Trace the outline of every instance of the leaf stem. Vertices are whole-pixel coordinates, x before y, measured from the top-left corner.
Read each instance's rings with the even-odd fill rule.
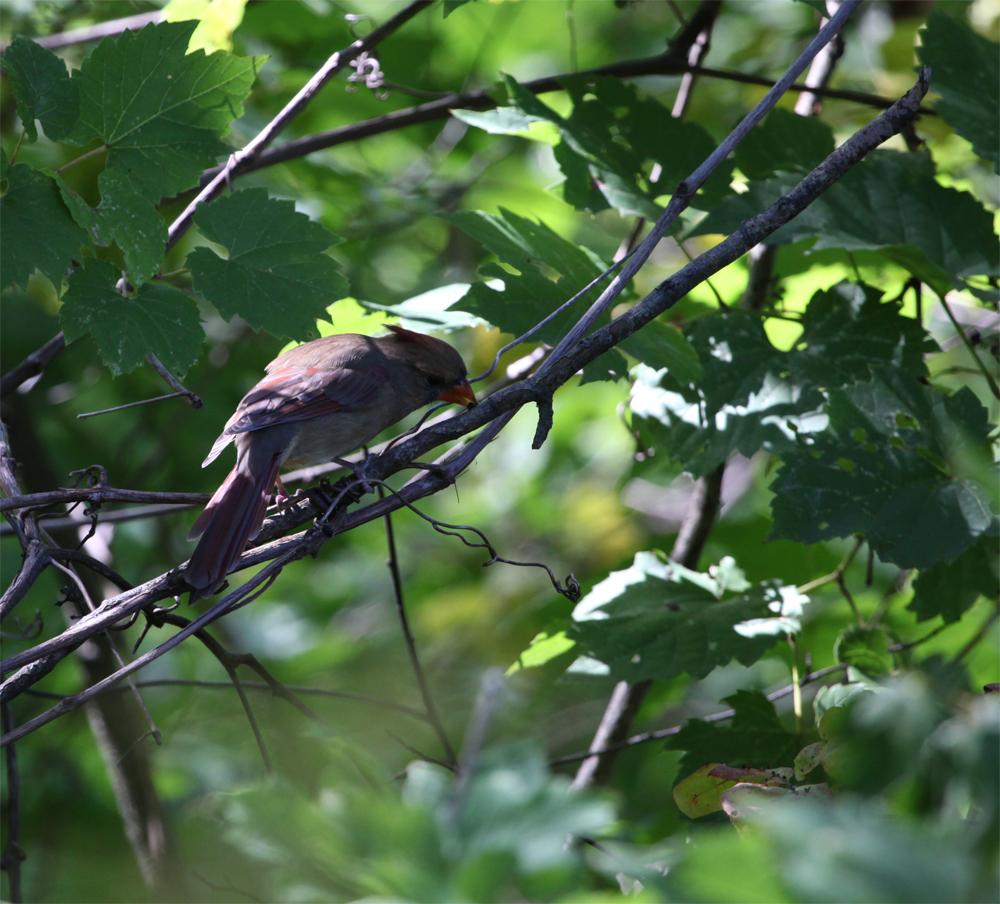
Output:
[[[807,583],[797,588],[797,592],[805,594],[829,583],[837,582],[858,553],[864,541],[862,537],[857,537],[855,545],[833,572],[827,575]]]
[[[986,620],[974,636],[956,656],[952,664],[957,665],[977,645],[981,642],[989,630],[1000,615],[1000,602],[998,602],[998,606]]]
[[[22,128],[17,144],[12,154],[9,162],[9,166],[13,166],[16,161],[17,155],[23,142],[24,137],[26,133],[25,129]]]
[[[80,163],[89,158],[110,150],[110,147],[106,142],[88,152],[87,152],[78,157],[56,170],[56,175],[60,175],[66,170]]]

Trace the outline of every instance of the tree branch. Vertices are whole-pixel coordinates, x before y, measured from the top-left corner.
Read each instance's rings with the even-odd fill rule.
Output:
[[[290,123],[310,102],[327,82],[357,57],[370,51],[414,16],[430,5],[434,0],[413,0],[410,4],[382,25],[344,49],[333,54],[277,116],[246,146],[233,154],[227,162],[169,227],[166,251],[170,250],[191,226],[196,208],[218,196],[231,179],[240,162],[255,159]]]
[[[4,398],[23,384],[27,380],[41,373],[45,366],[59,354],[65,347],[64,333],[60,332],[0,378],[0,398]]]

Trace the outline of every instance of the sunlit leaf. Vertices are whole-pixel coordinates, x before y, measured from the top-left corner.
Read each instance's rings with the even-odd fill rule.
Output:
[[[238,314],[256,329],[265,329],[275,335],[302,340],[316,338],[316,320],[331,320],[327,309],[331,302],[347,294],[348,286],[335,261],[323,252],[341,240],[320,224],[295,211],[293,202],[268,198],[265,188],[237,191],[197,210],[195,222],[206,237],[226,248],[229,259],[223,259],[206,247],[196,248],[187,259],[193,274],[195,287],[228,319]]]

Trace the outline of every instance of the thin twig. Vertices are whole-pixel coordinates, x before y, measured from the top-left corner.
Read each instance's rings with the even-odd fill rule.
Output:
[[[65,698],[52,708],[23,724],[6,735],[0,742],[0,746],[6,746],[64,714],[80,707],[109,687],[117,683],[166,653],[188,637],[237,607],[256,588],[269,582],[286,564],[306,554],[308,550],[304,547],[288,551],[244,584],[223,598],[186,627],[157,647],[83,691]],[[71,626],[63,635],[73,631]]]
[[[457,768],[454,762],[450,762],[437,758],[431,756],[419,750],[386,728],[386,734],[398,743],[409,752],[413,754],[421,760],[440,766],[452,772],[456,772]]]
[[[0,512],[28,508],[42,508],[62,503],[79,502],[87,502],[94,506],[107,502],[167,503],[174,505],[204,505],[210,498],[208,494],[198,493],[161,492],[117,488],[108,486],[96,486],[56,490],[33,494],[17,495],[7,498],[0,499]]]
[[[334,53],[285,107],[243,148],[232,155],[228,161],[198,194],[169,227],[166,251],[170,250],[192,225],[194,213],[199,205],[210,201],[221,193],[241,164],[256,159],[266,148],[302,111],[329,80],[360,55],[370,51],[414,16],[431,4],[432,0],[414,0],[401,11],[366,36],[352,43],[348,48]]]
[[[827,575],[809,582],[798,587],[797,592],[801,594],[806,594],[826,584],[836,582],[842,576],[857,554],[864,542],[864,539],[856,536],[854,545],[834,571]]]
[[[678,726],[641,733],[601,749],[561,756],[550,760],[549,765],[553,767],[596,757],[600,757],[626,749],[630,747],[673,736],[679,733],[684,726]],[[847,664],[838,664],[804,675],[798,686],[805,686],[831,674],[846,670]],[[735,715],[735,710],[728,709],[723,711],[700,718],[703,722],[714,722],[727,720]],[[794,685],[790,684],[784,688],[767,695],[767,699],[772,702],[794,693]]]
[[[91,412],[78,414],[77,419],[84,419],[130,408],[179,397],[188,396],[186,392],[179,391],[159,396],[127,403],[109,408]]]
[[[233,178],[253,171],[304,157],[316,152],[411,126],[446,118],[456,109],[487,110],[496,107],[497,103],[486,90],[463,94],[451,94],[438,100],[324,132],[295,139],[265,151],[251,162],[241,162],[232,173]],[[775,84],[773,80],[743,73],[689,65],[672,51],[667,54],[623,62],[577,73],[566,73],[525,82],[521,86],[536,95],[563,90],[562,80],[570,76],[635,78],[640,76],[690,74],[769,87]],[[802,83],[788,86],[788,91],[807,92],[820,97],[852,101],[887,110],[894,103],[891,99],[861,92],[814,87]],[[222,167],[214,167],[203,174],[201,184],[206,185],[222,171]],[[921,115],[938,115],[934,109],[920,107]]]
[[[163,16],[163,10],[157,10],[150,12],[142,13],[67,31],[61,33],[33,38],[36,43],[50,50],[118,35],[128,30],[139,30],[148,24],[160,22]]]
[[[1000,606],[997,607],[985,621],[970,641],[962,649],[955,657],[952,664],[956,665],[978,645],[984,638],[994,623],[1000,616]]]
[[[988,370],[980,357],[977,353],[968,335],[959,323],[943,295],[938,295],[939,301],[953,325],[957,333],[985,379],[991,392],[996,398],[1000,399],[1000,387],[993,376]]]
[[[162,363],[154,354],[148,354],[146,357],[147,362],[151,365],[177,395],[181,395],[188,399],[191,406],[196,409],[201,409],[204,403],[196,394],[185,388],[175,376]]]
[[[403,587],[399,568],[398,555],[390,512],[383,517],[389,556],[388,565],[391,575],[397,614],[400,622],[412,668],[416,677],[428,720],[437,735],[450,763],[456,764],[457,757],[442,723],[421,663],[415,640],[409,622],[403,598]],[[380,484],[379,493],[381,498],[384,491]]]
[[[22,900],[20,866],[26,855],[20,844],[19,772],[15,744],[10,744],[6,750],[7,811],[6,841],[0,865],[8,875],[9,892],[12,904],[19,904]],[[8,734],[14,729],[9,706],[3,705],[0,709],[4,736]]]

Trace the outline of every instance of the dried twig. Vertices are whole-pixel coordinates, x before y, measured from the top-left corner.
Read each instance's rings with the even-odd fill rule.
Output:
[[[403,587],[400,573],[395,536],[390,513],[386,512],[383,518],[389,555],[388,564],[391,575],[397,614],[400,622],[412,667],[416,678],[428,719],[448,757],[448,762],[454,765],[457,761],[456,755],[441,720],[421,663],[415,639],[411,630],[403,598]],[[380,499],[383,494],[383,486],[380,481],[379,490]]]

